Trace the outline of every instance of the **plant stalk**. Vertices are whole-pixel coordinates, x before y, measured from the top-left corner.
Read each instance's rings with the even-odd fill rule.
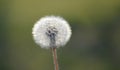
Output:
[[[59,70],[57,57],[57,52],[55,47],[53,48],[52,49],[53,58],[55,70]]]

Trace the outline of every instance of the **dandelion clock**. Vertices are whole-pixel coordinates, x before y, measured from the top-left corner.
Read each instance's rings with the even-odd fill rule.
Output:
[[[63,17],[55,16],[48,16],[44,17],[37,21],[34,26],[32,32],[35,43],[39,45],[41,48],[45,48],[50,49],[48,48],[52,49],[54,62],[55,68],[55,70],[59,70],[57,58],[56,49],[57,48],[64,46],[69,40],[71,36],[71,30],[70,26],[67,21],[62,18]]]

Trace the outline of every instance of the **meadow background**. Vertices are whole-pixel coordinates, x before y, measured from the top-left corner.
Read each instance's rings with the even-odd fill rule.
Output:
[[[58,57],[59,62],[60,70],[120,70],[120,0],[0,0],[0,70],[54,70],[51,50],[42,49],[37,45],[34,43],[31,32],[32,32],[32,28],[35,22],[40,18],[47,15],[56,15],[64,17],[70,24],[71,25],[73,34],[68,44],[64,47],[58,49]]]

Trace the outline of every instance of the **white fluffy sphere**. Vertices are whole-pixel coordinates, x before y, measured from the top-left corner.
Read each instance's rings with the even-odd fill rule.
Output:
[[[44,17],[37,21],[33,28],[32,35],[33,33],[33,37],[35,41],[35,42],[43,48],[47,48],[54,47],[52,46],[51,45],[51,39],[54,38],[53,41],[54,39],[54,45],[55,47],[59,48],[57,47],[63,46],[68,42],[71,36],[71,29],[67,21],[62,18],[58,16],[47,16],[45,17]]]

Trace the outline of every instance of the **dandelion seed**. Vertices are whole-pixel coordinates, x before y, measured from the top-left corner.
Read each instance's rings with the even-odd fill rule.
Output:
[[[57,48],[65,45],[69,40],[71,36],[71,29],[67,21],[66,22],[63,18],[56,16],[58,17],[54,16],[47,16],[45,17],[44,17],[37,21],[38,22],[34,25],[32,35],[33,33],[33,37],[35,41],[35,42],[43,48],[57,47]]]

